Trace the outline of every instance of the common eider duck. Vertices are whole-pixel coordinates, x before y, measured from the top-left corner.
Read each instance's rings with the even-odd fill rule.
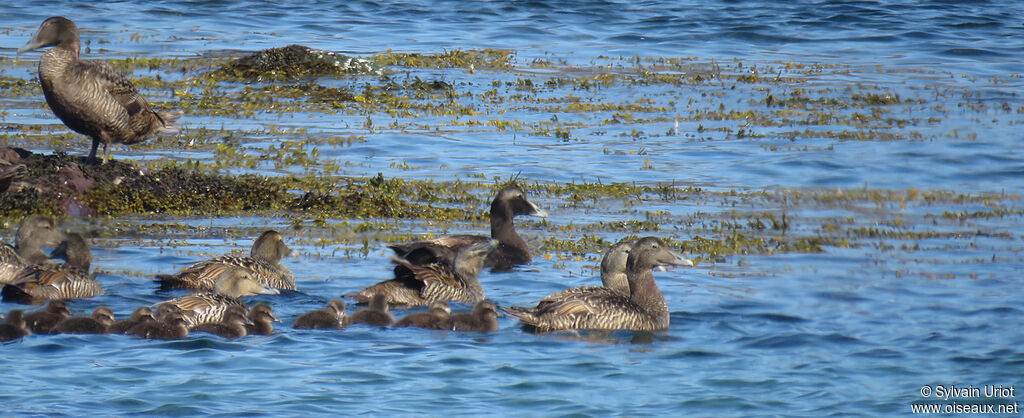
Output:
[[[214,293],[236,298],[265,294],[279,294],[278,290],[265,287],[256,281],[250,270],[236,267],[230,267],[220,272],[219,276],[214,280]]]
[[[18,180],[26,176],[28,172],[27,167],[23,164],[16,164],[1,158],[0,159],[0,194],[5,193],[10,188],[14,181]]]
[[[483,333],[496,331],[498,330],[497,313],[497,308],[495,304],[487,299],[476,303],[472,311],[454,314],[450,318],[448,322],[450,329],[456,331],[474,331]]]
[[[52,17],[43,21],[38,30],[30,41],[18,50],[18,54],[46,47],[52,47],[41,56],[38,68],[40,82],[47,103],[55,115],[72,130],[90,137],[92,141],[89,157],[90,162],[95,163],[98,145],[102,142],[104,146],[104,161],[107,156],[108,146],[113,143],[133,144],[141,142],[160,132],[176,132],[174,122],[182,116],[181,112],[156,112],[126,77],[106,62],[79,60],[80,37],[78,27],[70,20],[63,17]]]
[[[368,306],[348,316],[345,321],[345,326],[358,323],[367,325],[385,327],[394,324],[394,317],[388,312],[388,306],[387,297],[382,294],[375,294],[370,300]]]
[[[125,334],[133,327],[143,322],[156,321],[151,308],[144,306],[135,309],[132,313],[129,318],[116,322],[109,327],[108,332],[114,334]]]
[[[411,264],[420,265],[432,264],[437,262],[452,263],[459,249],[475,243],[485,242],[495,238],[500,244],[485,260],[484,267],[494,267],[499,270],[506,270],[515,265],[531,264],[532,260],[527,244],[517,233],[514,226],[514,217],[518,215],[529,215],[546,217],[547,213],[528,200],[520,188],[512,186],[501,189],[492,202],[490,211],[491,237],[475,235],[450,235],[427,240],[389,246],[397,256],[408,260]],[[403,266],[396,266],[397,275]]]
[[[8,312],[4,322],[0,324],[0,341],[7,341],[21,338],[27,335],[31,334],[31,332],[27,326],[24,313],[20,310],[16,309]]]
[[[24,218],[17,230],[13,246],[6,244],[0,245],[0,284],[10,283],[26,266],[44,263],[49,259],[40,247],[47,246],[57,246],[64,238],[64,234],[59,231],[51,218],[34,215]]]
[[[344,302],[339,299],[334,299],[329,302],[325,308],[312,311],[299,316],[293,324],[293,328],[302,329],[337,329],[341,327],[345,319],[345,313],[346,306]]]
[[[70,311],[66,303],[62,300],[54,300],[49,302],[44,309],[29,313],[24,316],[26,322],[28,327],[33,333],[40,334],[51,334],[56,324],[70,316]]]
[[[186,338],[189,334],[189,330],[186,324],[186,320],[182,313],[172,312],[165,317],[156,321],[148,321],[140,323],[127,332],[128,334],[148,339],[173,340]]]
[[[558,292],[564,296],[557,298],[550,296],[533,308],[512,306],[503,310],[520,319],[522,323],[539,331],[576,329],[625,330],[644,331],[668,329],[670,316],[667,304],[654,279],[652,268],[670,265],[693,265],[692,261],[681,257],[670,250],[661,239],[654,237],[645,237],[634,243],[627,260],[627,278],[630,289],[630,296],[624,296],[606,287],[591,287],[568,292]]]
[[[2,300],[30,304],[40,303],[45,300],[87,298],[103,294],[103,290],[89,270],[91,265],[91,251],[84,239],[79,234],[69,233],[54,252],[54,256],[66,258],[66,263],[54,266],[38,265],[25,267],[13,280],[2,288]]]
[[[393,262],[405,268],[407,272],[401,273],[396,270],[398,277],[372,285],[354,294],[346,295],[354,298],[360,303],[365,303],[372,297],[379,294],[386,296],[388,303],[407,307],[425,305],[438,300],[453,300],[464,303],[474,303],[484,299],[484,290],[477,277],[483,268],[484,260],[498,245],[498,240],[488,240],[459,248],[452,264],[439,261],[424,265],[416,265],[403,258],[392,257]]]
[[[394,324],[397,327],[414,327],[428,329],[447,329],[450,316],[450,304],[446,301],[442,300],[433,302],[427,311],[412,313],[407,315]]]
[[[163,317],[157,315],[158,321],[177,314],[181,315],[185,321],[188,328],[193,328],[201,324],[218,322],[222,320],[225,312],[233,306],[241,307],[246,313],[249,309],[244,302],[237,298],[207,292],[203,292],[180,297],[159,303],[153,306],[158,312],[163,309],[170,312]],[[175,313],[175,308],[180,311]]]
[[[245,337],[248,333],[246,326],[247,318],[247,313],[239,307],[233,307],[225,312],[222,319],[218,322],[201,324],[194,328],[193,331],[213,334],[225,338],[238,338]]]
[[[253,305],[250,309],[248,317],[252,324],[246,324],[247,332],[250,335],[272,335],[274,330],[272,322],[278,322],[279,320],[273,313],[272,307],[262,301]]]
[[[71,317],[63,320],[54,327],[54,333],[83,334],[107,334],[111,325],[114,323],[114,315],[111,309],[105,306],[101,306],[94,309],[90,316]]]
[[[566,299],[577,293],[608,293],[613,292],[629,297],[629,287],[626,272],[626,266],[629,253],[632,247],[632,241],[624,240],[613,245],[603,256],[601,264],[601,276],[603,287],[587,286],[570,288],[550,295],[538,302],[541,305]]]
[[[232,256],[223,256],[199,262],[174,275],[157,275],[157,280],[161,282],[161,289],[181,289],[214,290],[215,279],[226,269],[235,268],[241,268],[249,271],[254,279],[262,285],[268,287],[291,290],[296,290],[295,280],[291,271],[281,263],[281,259],[290,255],[291,251],[284,242],[282,236],[276,231],[268,230],[255,240],[248,257]]]

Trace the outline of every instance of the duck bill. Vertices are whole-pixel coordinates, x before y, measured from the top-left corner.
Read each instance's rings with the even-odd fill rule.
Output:
[[[656,267],[656,271],[667,271],[666,266],[681,266],[692,267],[695,265],[693,260],[683,257],[679,254],[671,253],[673,257],[671,260],[664,262]]]
[[[275,295],[280,294],[279,290],[275,288],[271,288],[265,287],[261,289],[263,290],[257,291],[257,294],[271,295]]]
[[[32,51],[40,48],[46,46],[38,37],[38,32],[30,41],[20,48],[18,49],[16,54],[19,55],[22,53]]]
[[[533,203],[528,201],[527,202],[533,212],[530,215],[539,217],[544,218],[548,217],[548,213]]]

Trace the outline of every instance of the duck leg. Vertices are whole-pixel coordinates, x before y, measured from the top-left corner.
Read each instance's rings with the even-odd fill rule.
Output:
[[[90,153],[87,160],[87,164],[92,165],[96,165],[97,163],[96,155],[98,146],[100,141],[94,137],[92,141]]]

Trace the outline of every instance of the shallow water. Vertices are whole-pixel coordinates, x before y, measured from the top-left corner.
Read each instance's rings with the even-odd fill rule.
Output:
[[[337,332],[292,330],[291,321],[329,299],[389,277],[385,232],[345,227],[292,229],[289,216],[173,219],[150,217],[67,221],[66,229],[98,231],[93,260],[107,295],[71,304],[77,314],[108,304],[119,314],[178,294],[158,292],[148,278],[227,251],[245,251],[264,227],[281,230],[297,255],[285,261],[297,275],[300,291],[266,298],[282,320],[275,335],[228,341],[198,334],[184,341],[154,342],[119,336],[32,336],[2,345],[5,388],[0,397],[11,414],[291,414],[302,413],[588,415],[906,415],[925,385],[1021,385],[1024,368],[1020,271],[1024,271],[1021,190],[1024,177],[1021,4],[901,2],[502,2],[362,2],[277,6],[245,1],[201,2],[19,3],[0,13],[4,77],[31,79],[37,52],[9,61],[46,16],[63,13],[82,26],[91,58],[211,56],[296,43],[356,55],[394,51],[436,53],[444,49],[514,48],[518,65],[507,71],[398,69],[396,77],[443,80],[471,93],[479,116],[259,112],[251,116],[185,115],[183,125],[238,132],[237,142],[253,156],[286,139],[358,135],[365,140],[346,145],[319,145],[320,163],[336,162],[342,175],[477,181],[519,175],[529,183],[670,183],[713,191],[739,190],[738,196],[700,194],[573,202],[540,193],[533,199],[550,213],[550,219],[521,218],[516,223],[536,254],[533,266],[480,276],[489,297],[500,305],[526,305],[564,287],[593,284],[597,253],[581,257],[546,248],[545,238],[579,239],[588,233],[612,242],[629,233],[687,239],[722,236],[732,212],[787,214],[793,227],[763,235],[813,234],[840,227],[851,245],[825,246],[823,252],[762,253],[705,258],[697,267],[654,273],[673,313],[671,330],[650,335],[629,333],[532,335],[504,317],[499,331],[489,335],[355,327]],[[755,73],[769,81],[610,85],[606,87],[537,89],[537,98],[575,96],[585,103],[649,104],[665,110],[632,112],[650,122],[603,123],[628,117],[618,110],[571,112],[524,102],[487,103],[476,98],[499,80],[501,94],[517,91],[505,83],[635,71],[628,57],[693,57],[685,66],[657,71]],[[61,134],[62,128],[37,95],[1,99],[8,132],[35,125]],[[168,139],[147,150],[114,146],[116,158],[209,160],[214,153]],[[378,221],[409,233],[486,232],[486,224]],[[735,117],[716,118],[712,112],[762,110],[767,93],[781,100],[808,97],[811,108]],[[899,98],[878,120],[852,95],[866,93]],[[524,122],[523,129],[491,129],[450,123],[502,118]],[[620,231],[601,224],[653,219],[658,231]],[[571,132],[568,142],[538,132],[552,119]],[[13,135],[12,144],[49,153],[51,144]],[[324,85],[359,86],[369,81],[358,77],[322,80]],[[303,173],[302,167],[265,165],[257,173]],[[915,194],[918,189],[974,197],[929,199]],[[877,199],[870,190],[896,190],[906,201]],[[70,152],[87,152],[85,139],[72,137]],[[844,106],[815,108],[818,99],[850,102]],[[835,199],[794,198],[783,189]],[[255,134],[269,127],[307,131]],[[152,91],[149,96],[170,101],[168,92]],[[553,62],[552,68],[529,64],[539,59]],[[984,399],[991,403],[1017,403],[1017,399]],[[159,69],[156,74],[176,78],[174,70]]]

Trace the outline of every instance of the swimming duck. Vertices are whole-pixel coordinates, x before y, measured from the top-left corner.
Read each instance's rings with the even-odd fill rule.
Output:
[[[385,327],[394,324],[394,318],[388,311],[388,306],[387,297],[382,294],[374,294],[370,300],[368,307],[362,309],[354,313],[346,318],[345,326],[357,323],[368,324],[366,325]]]
[[[234,267],[229,267],[221,272],[214,282],[214,292],[223,295],[235,298],[258,295],[259,294],[279,294],[278,290],[265,287],[256,281],[250,270]]]
[[[186,338],[189,334],[189,330],[186,324],[186,320],[182,313],[176,312],[171,312],[166,317],[156,321],[147,321],[139,324],[128,331],[128,334],[148,339],[155,339],[170,340]]]
[[[16,309],[8,312],[7,316],[4,323],[0,324],[0,341],[7,341],[21,338],[27,335],[31,334],[31,332],[27,327],[24,313],[20,310]]]
[[[259,302],[251,307],[248,316],[252,323],[246,325],[248,335],[269,335],[273,334],[273,326],[272,322],[278,322],[278,318],[274,316],[272,308],[267,304],[263,302]]]
[[[488,300],[484,300],[475,304],[474,309],[470,312],[459,313],[451,315],[448,323],[451,330],[460,331],[475,331],[483,333],[497,331],[498,327],[497,316],[497,308],[495,304]]]
[[[13,182],[20,179],[28,174],[27,167],[23,164],[16,164],[1,158],[0,159],[0,193],[5,193],[10,187]]]
[[[135,309],[129,318],[116,322],[109,327],[108,332],[114,334],[126,334],[131,328],[143,322],[154,321],[156,320],[151,309],[151,308],[143,306]]]
[[[7,244],[0,245],[0,284],[10,283],[26,266],[47,262],[48,256],[41,250],[41,246],[56,246],[64,239],[64,235],[57,228],[52,218],[34,215],[25,218],[21,223],[16,234],[13,247]]]
[[[613,292],[629,297],[629,287],[626,272],[626,266],[629,253],[632,247],[632,241],[624,240],[613,245],[603,256],[601,266],[601,277],[604,287],[589,286],[570,288],[553,294],[546,297],[538,303],[542,305],[567,299],[575,294],[584,293],[603,293]]]
[[[88,298],[103,294],[103,290],[89,271],[91,264],[91,251],[84,239],[79,234],[69,233],[54,252],[54,255],[68,259],[66,263],[54,266],[38,265],[25,267],[13,280],[2,288],[2,300],[32,304],[47,300],[61,299]]]
[[[459,248],[452,264],[439,261],[424,265],[417,265],[399,257],[392,257],[393,262],[405,268],[407,272],[393,279],[381,282],[353,294],[345,295],[354,298],[360,303],[365,303],[373,296],[379,294],[385,295],[389,303],[397,305],[410,306],[426,305],[437,300],[453,300],[464,303],[474,303],[484,298],[484,290],[477,278],[483,268],[484,260],[498,245],[498,240],[488,240]]]
[[[225,338],[241,338],[248,334],[246,326],[247,318],[247,312],[239,307],[235,306],[225,311],[222,320],[218,322],[201,324],[194,328],[194,332],[203,332],[213,334]]]
[[[160,310],[168,311],[164,318],[180,314],[183,318],[188,328],[193,328],[201,324],[219,322],[223,320],[224,314],[228,309],[234,306],[241,307],[246,313],[249,309],[244,302],[237,298],[209,292],[202,292],[176,298],[153,305],[159,314]],[[161,321],[161,314],[156,317]],[[181,311],[175,313],[175,308]]]
[[[292,272],[279,261],[292,253],[284,242],[282,236],[276,231],[268,230],[255,240],[249,257],[229,256],[223,256],[199,262],[174,275],[157,275],[157,280],[161,282],[161,289],[183,289],[214,290],[215,279],[226,269],[235,268],[241,268],[249,271],[253,278],[263,286],[282,289],[295,290],[296,286]]]
[[[459,249],[473,244],[495,239],[499,241],[498,249],[489,254],[483,266],[506,270],[515,265],[530,264],[532,260],[527,244],[515,231],[513,218],[518,215],[530,215],[546,217],[547,213],[528,200],[520,188],[512,186],[501,189],[492,202],[490,211],[491,237],[472,235],[450,235],[427,240],[389,246],[397,256],[408,260],[411,264],[420,265],[432,264],[437,262],[452,263]],[[397,266],[396,275],[400,274],[401,266]]]
[[[85,334],[107,334],[110,326],[114,324],[114,315],[111,309],[105,306],[101,306],[94,309],[90,316],[73,317],[67,318],[58,323],[54,328],[54,333]]]
[[[42,310],[29,313],[23,316],[28,327],[33,333],[40,334],[50,334],[57,323],[69,317],[70,311],[66,303],[62,300],[53,300]]]
[[[666,301],[655,283],[652,268],[669,265],[693,265],[692,261],[681,257],[670,250],[662,240],[656,237],[645,237],[634,243],[627,259],[627,278],[630,290],[630,296],[624,296],[606,287],[591,287],[570,292],[558,292],[564,296],[556,299],[550,296],[533,308],[513,306],[503,310],[518,318],[526,325],[541,331],[571,329],[588,329],[649,331],[667,329],[669,325],[669,312]]]
[[[450,306],[447,301],[441,300],[432,303],[427,311],[408,314],[399,321],[395,323],[395,327],[415,327],[427,329],[447,329],[449,324],[448,322],[450,315]]]
[[[156,112],[125,76],[104,62],[79,60],[79,30],[72,21],[63,17],[50,17],[43,22],[31,40],[18,50],[18,54],[45,47],[53,47],[42,55],[38,68],[40,82],[46,101],[55,115],[72,130],[93,139],[88,160],[95,163],[98,144],[104,144],[104,160],[106,159],[108,146],[113,143],[131,144],[138,143],[160,132],[176,132],[173,123],[182,116],[181,112]]]
[[[339,299],[332,299],[325,308],[308,312],[298,317],[294,323],[292,328],[305,329],[321,329],[330,328],[337,329],[341,327],[345,318],[345,303]]]

